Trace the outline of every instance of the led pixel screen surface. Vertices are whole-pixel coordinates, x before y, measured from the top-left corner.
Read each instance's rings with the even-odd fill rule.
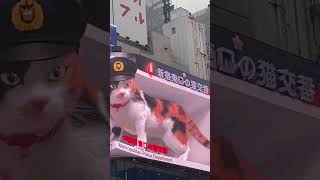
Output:
[[[205,93],[204,89],[209,86],[209,82],[204,81],[188,74],[156,62],[152,60],[139,55],[114,52],[110,57],[127,57],[136,62],[138,69],[134,79],[136,83],[143,92],[144,98],[139,99],[137,95],[127,104],[120,105],[111,98],[117,94],[111,91],[110,97],[111,131],[116,133],[115,127],[119,127],[123,130],[121,136],[116,138],[111,137],[111,156],[125,156],[129,157],[136,156],[180,165],[203,170],[210,171],[210,151],[206,146],[210,145],[206,140],[210,141],[210,92]],[[131,108],[135,108],[131,102],[136,103],[138,99],[143,103],[145,98],[147,108],[149,108],[151,113],[149,119],[142,125],[146,133],[147,138],[146,142],[140,141],[138,132],[128,126],[137,126],[134,122],[140,123],[140,119],[131,117],[126,114]],[[198,89],[186,86],[183,83],[175,82],[174,77],[183,77],[182,82],[191,81],[198,85]],[[166,79],[157,74],[160,69],[170,75],[172,80]],[[189,144],[189,149],[182,150],[177,148],[185,144]],[[134,116],[143,112],[136,110]],[[112,87],[119,91],[120,83],[117,87]],[[125,119],[119,117],[128,117]],[[170,135],[171,138],[165,138]],[[185,157],[181,157],[184,153]],[[185,137],[184,133],[188,134]],[[183,114],[186,115],[185,119]],[[189,151],[189,153],[184,152]]]

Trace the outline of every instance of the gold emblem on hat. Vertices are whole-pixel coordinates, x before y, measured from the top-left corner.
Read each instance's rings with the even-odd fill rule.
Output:
[[[17,3],[16,3],[12,10],[11,19],[12,22],[15,28],[16,29],[20,31],[34,31],[39,29],[43,26],[44,20],[44,16],[42,6],[35,0],[21,0]]]
[[[124,68],[124,65],[122,61],[116,61],[113,66],[115,72],[123,72]]]

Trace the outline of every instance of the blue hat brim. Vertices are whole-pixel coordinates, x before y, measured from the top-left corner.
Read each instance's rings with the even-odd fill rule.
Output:
[[[117,75],[112,77],[111,76],[110,81],[114,82],[117,81],[122,81],[129,80],[135,78],[134,74],[133,76],[131,75]]]
[[[29,43],[23,43],[16,45],[11,46],[7,46],[4,50],[0,52],[0,62],[6,62],[25,61],[33,61],[48,60],[60,57],[78,49],[77,45],[73,44],[66,44],[44,43],[33,43],[27,42]]]

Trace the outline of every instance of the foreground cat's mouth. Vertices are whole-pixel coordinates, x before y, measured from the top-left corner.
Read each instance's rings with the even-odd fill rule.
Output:
[[[42,136],[48,133],[48,131],[49,131],[54,128],[58,126],[61,126],[64,122],[64,118],[61,118],[61,119],[54,123],[50,126],[48,127],[50,128],[42,128],[38,130],[31,132],[29,133],[31,133],[38,136]]]
[[[65,119],[63,118],[60,120],[45,133],[40,136],[34,133],[15,134],[7,135],[0,134],[0,140],[7,144],[8,146],[12,146],[19,147],[22,149],[28,149],[35,144],[39,144],[47,142],[61,129],[64,123]]]
[[[5,136],[19,136],[30,135],[41,136],[45,135],[53,129],[58,129],[64,124],[65,118],[62,118],[59,120],[58,121],[48,128],[44,128],[40,130],[35,130],[27,132],[15,133],[9,134]],[[1,132],[0,134],[1,136]]]

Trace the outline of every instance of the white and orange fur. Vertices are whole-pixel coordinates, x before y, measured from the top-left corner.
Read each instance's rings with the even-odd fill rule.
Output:
[[[182,106],[175,103],[166,101],[148,96],[140,89],[134,79],[117,82],[111,82],[110,89],[110,121],[111,131],[114,132],[115,128],[120,128],[130,134],[137,135],[137,139],[144,142],[148,142],[148,138],[158,138],[162,140],[166,146],[174,153],[176,157],[183,160],[187,160],[190,149],[188,137],[188,132],[200,143],[210,149],[210,143],[207,138],[203,136],[203,135],[190,116],[183,110]],[[111,133],[111,141],[120,138],[122,133]]]
[[[95,152],[91,152],[86,146],[87,144],[75,133],[69,117],[81,96],[85,96],[92,105],[97,107],[102,114],[106,116],[104,99],[101,92],[86,78],[80,64],[80,60],[77,53],[72,53],[56,59],[45,61],[36,61],[28,63],[21,62],[9,63],[1,63],[0,72],[0,135],[5,136],[20,135],[32,133],[41,136],[47,132],[58,123],[61,119],[65,119],[61,128],[46,142],[32,145],[27,153],[26,157],[21,157],[19,148],[9,145],[0,140],[0,179],[3,180],[76,180],[100,179],[95,170],[96,160],[92,157]]]

